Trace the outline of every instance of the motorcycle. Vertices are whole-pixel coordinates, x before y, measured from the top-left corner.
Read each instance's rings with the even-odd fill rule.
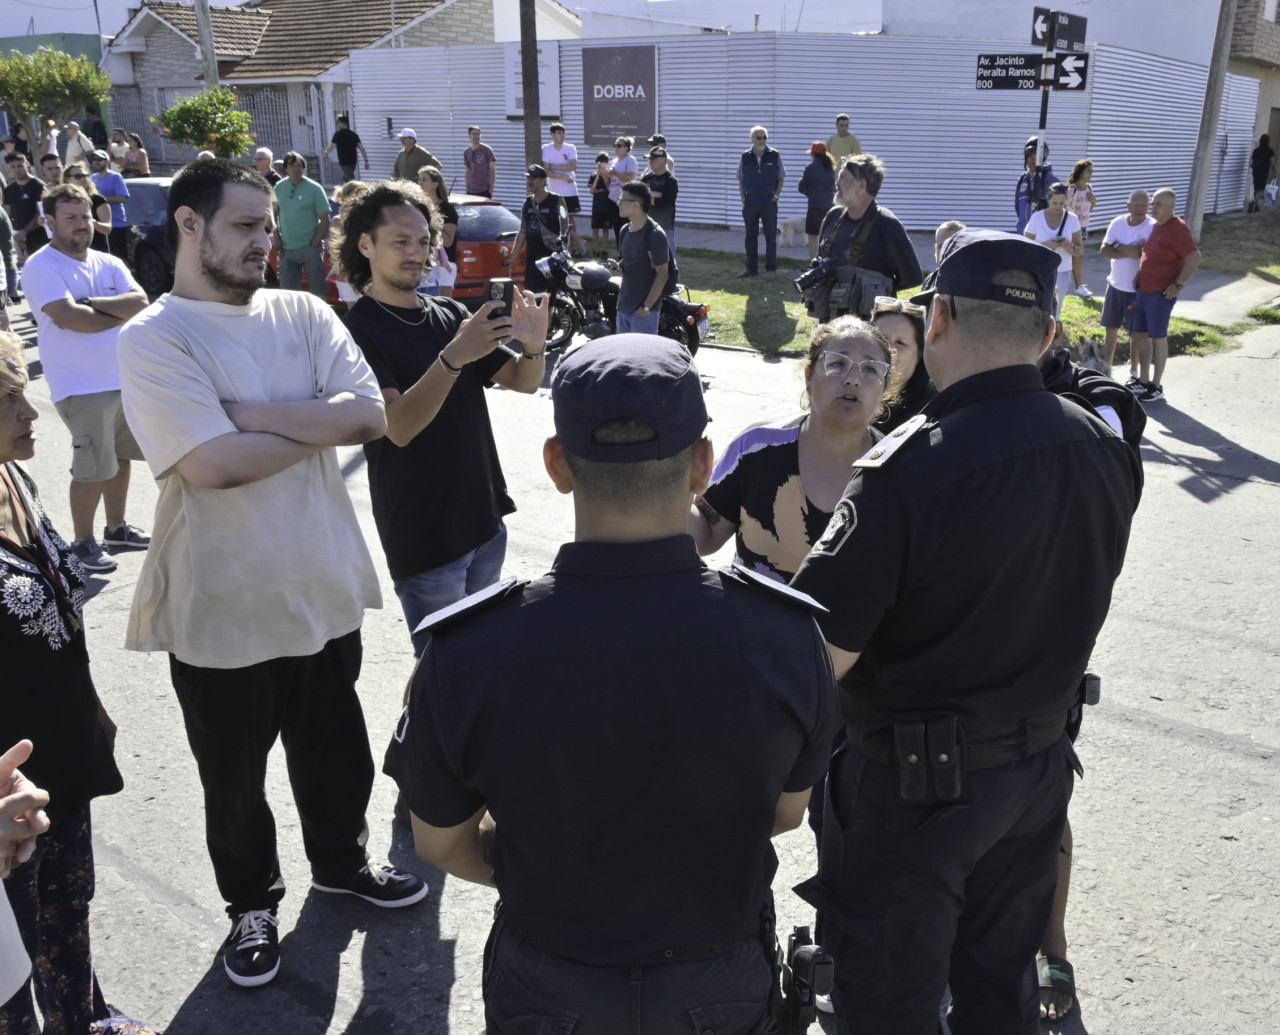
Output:
[[[536,261],[536,267],[553,287],[547,344],[548,350],[566,347],[579,332],[592,339],[614,334],[617,326],[617,305],[621,284],[620,270],[615,262],[576,262],[568,254],[563,241],[555,253]],[[682,342],[693,356],[709,331],[709,305],[696,303],[681,295],[678,288],[676,292],[663,296],[660,302],[659,334]]]

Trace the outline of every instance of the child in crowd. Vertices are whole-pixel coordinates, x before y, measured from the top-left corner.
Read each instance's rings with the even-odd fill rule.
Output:
[[[1076,215],[1080,225],[1083,239],[1087,241],[1088,235],[1089,216],[1096,203],[1096,198],[1090,185],[1093,169],[1092,160],[1084,159],[1076,163],[1069,178],[1068,185],[1067,210]],[[1083,253],[1073,257],[1072,269],[1075,294],[1082,297],[1091,297],[1092,291],[1083,283]]]
[[[596,155],[596,171],[589,179],[589,190],[592,198],[591,219],[593,257],[600,258],[607,257],[610,228],[616,224],[617,206],[609,199],[609,181],[608,170],[610,158],[607,152],[601,151]]]

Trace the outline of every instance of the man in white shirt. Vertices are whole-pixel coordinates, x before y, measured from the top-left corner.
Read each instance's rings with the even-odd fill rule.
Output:
[[[125,513],[132,461],[143,457],[126,421],[121,402],[121,379],[115,351],[121,325],[147,306],[147,297],[120,258],[90,249],[94,229],[90,198],[81,186],[59,185],[46,191],[41,200],[52,243],[29,257],[21,275],[22,286],[37,324],[43,369],[55,407],[72,434],[70,504],[74,534],[72,549],[88,572],[110,572],[118,565],[102,548],[147,548],[149,538],[127,522]],[[94,521],[100,501],[104,504],[106,522],[101,545],[94,537]]]
[[[70,122],[64,127],[68,138],[65,163],[67,166],[77,163],[88,165],[86,159],[95,150],[95,146],[91,138],[82,131],[78,123]]]
[[[569,244],[574,254],[586,252],[576,232],[575,216],[581,209],[576,180],[576,171],[578,162],[576,145],[565,142],[566,129],[562,123],[557,122],[550,125],[552,141],[544,145],[542,151],[542,165],[548,172],[547,190],[562,197],[568,214]]]
[[[339,467],[335,447],[377,440],[387,431],[384,404],[376,379],[348,332],[319,297],[298,291],[262,291],[270,246],[271,190],[256,171],[217,157],[189,163],[170,184],[167,233],[176,258],[174,288],[124,328],[119,345],[125,407],[159,487],[153,542],[135,592],[126,642],[127,649],[165,652],[204,790],[207,847],[232,926],[222,950],[224,971],[237,986],[260,986],[274,979],[280,964],[276,911],[285,891],[276,848],[276,829],[264,787],[268,756],[278,736],[282,740],[315,889],[353,895],[384,908],[421,902],[428,890],[419,877],[371,862],[365,852],[367,808],[375,772],[356,686],[362,657],[360,634],[365,608],[382,606],[378,579]]]
[[[1120,326],[1129,328],[1136,290],[1135,282],[1144,245],[1155,222],[1148,214],[1151,199],[1144,190],[1134,190],[1129,196],[1126,215],[1117,217],[1109,224],[1101,249],[1101,256],[1112,260],[1100,323],[1105,331],[1104,348],[1108,368],[1113,364]],[[1131,349],[1129,385],[1138,384],[1137,356]]]

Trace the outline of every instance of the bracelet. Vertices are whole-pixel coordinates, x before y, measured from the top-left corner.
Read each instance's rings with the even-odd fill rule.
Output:
[[[441,366],[445,369],[447,374],[456,381],[462,371],[461,367],[455,368],[443,357],[443,350],[438,356],[438,360]]]
[[[545,348],[537,353],[529,353],[528,351],[524,350],[522,345],[522,357],[529,360],[542,359],[545,355]]]

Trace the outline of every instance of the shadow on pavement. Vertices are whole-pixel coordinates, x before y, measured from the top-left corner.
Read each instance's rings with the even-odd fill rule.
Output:
[[[424,903],[402,909],[380,909],[352,897],[309,892],[293,929],[281,937],[281,969],[274,982],[260,989],[241,989],[230,985],[218,956],[165,1030],[165,1035],[211,1035],[234,1031],[240,1035],[320,1035],[338,1029],[349,1035],[396,1035],[403,1032],[447,1033],[450,993],[455,977],[454,942],[439,940],[438,913],[446,875],[417,861],[408,831],[396,826],[389,858],[393,865],[416,872],[429,882],[430,894]],[[358,937],[362,942],[358,972],[349,947]],[[334,1027],[335,1014],[351,1017],[344,1028]]]
[[[777,342],[790,342],[794,337],[798,321],[787,315],[785,304],[785,283],[781,278],[775,283],[769,283],[764,291],[754,287],[747,295],[743,324],[743,332],[750,345],[766,356],[776,356]]]
[[[1217,431],[1161,400],[1147,408],[1148,422],[1142,450],[1142,461],[1167,464],[1185,468],[1190,474],[1178,485],[1203,502],[1209,503],[1233,490],[1246,481],[1254,479],[1280,485],[1280,463],[1240,446]],[[1214,458],[1187,455],[1170,449],[1166,443],[1171,440],[1199,447],[1217,454]]]

